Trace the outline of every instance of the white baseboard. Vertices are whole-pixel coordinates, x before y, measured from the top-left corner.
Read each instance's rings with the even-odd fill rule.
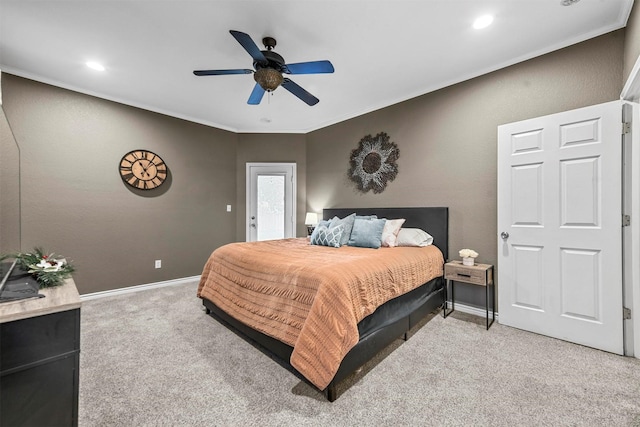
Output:
[[[86,301],[101,298],[137,292],[151,289],[184,284],[196,282],[200,280],[200,275],[194,276],[147,284],[139,285],[92,293],[80,295],[81,301]]]
[[[456,301],[455,306],[455,311],[459,311],[465,313],[474,315],[486,318],[486,309],[468,305],[462,304]],[[451,307],[451,302],[449,300],[447,307],[448,311]],[[495,320],[498,321],[499,315],[496,311],[495,316]],[[489,313],[490,318],[493,313],[490,308]]]

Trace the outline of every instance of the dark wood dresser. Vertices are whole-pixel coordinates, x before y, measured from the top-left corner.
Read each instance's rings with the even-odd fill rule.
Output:
[[[40,290],[44,298],[5,302],[0,305],[0,426],[78,426],[79,365],[80,347],[80,298],[73,279],[68,279],[63,286]]]

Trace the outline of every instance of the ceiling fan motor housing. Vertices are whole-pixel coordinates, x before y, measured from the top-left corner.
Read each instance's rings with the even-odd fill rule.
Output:
[[[254,61],[253,64],[255,70],[258,70],[262,68],[272,68],[281,72],[285,71],[284,70],[285,62],[284,58],[275,52],[271,51],[261,51],[265,58],[266,58],[267,62],[258,61]]]

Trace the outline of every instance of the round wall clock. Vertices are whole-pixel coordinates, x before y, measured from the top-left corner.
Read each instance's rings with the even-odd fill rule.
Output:
[[[120,162],[119,168],[120,174],[124,182],[134,188],[142,190],[149,190],[154,189],[161,185],[166,180],[167,174],[167,167],[163,160],[156,154],[150,151],[140,149],[131,151],[123,156]]]
[[[396,162],[399,157],[399,150],[396,144],[390,141],[389,137],[386,133],[382,132],[373,137],[368,134],[360,140],[359,145],[357,149],[352,150],[350,160],[350,168],[348,172],[348,177],[356,184],[359,191],[365,193],[372,189],[374,193],[379,193],[383,192],[389,182],[394,180],[398,172],[398,166]]]

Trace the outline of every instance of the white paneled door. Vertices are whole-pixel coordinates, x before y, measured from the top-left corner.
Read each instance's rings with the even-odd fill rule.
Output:
[[[279,239],[295,237],[296,187],[296,163],[247,163],[247,218],[246,241],[257,241]]]
[[[621,207],[622,163],[621,150],[622,144],[621,103],[617,101],[499,126],[498,131],[498,235],[499,322],[503,324],[619,354],[623,354],[622,285],[622,216]]]

